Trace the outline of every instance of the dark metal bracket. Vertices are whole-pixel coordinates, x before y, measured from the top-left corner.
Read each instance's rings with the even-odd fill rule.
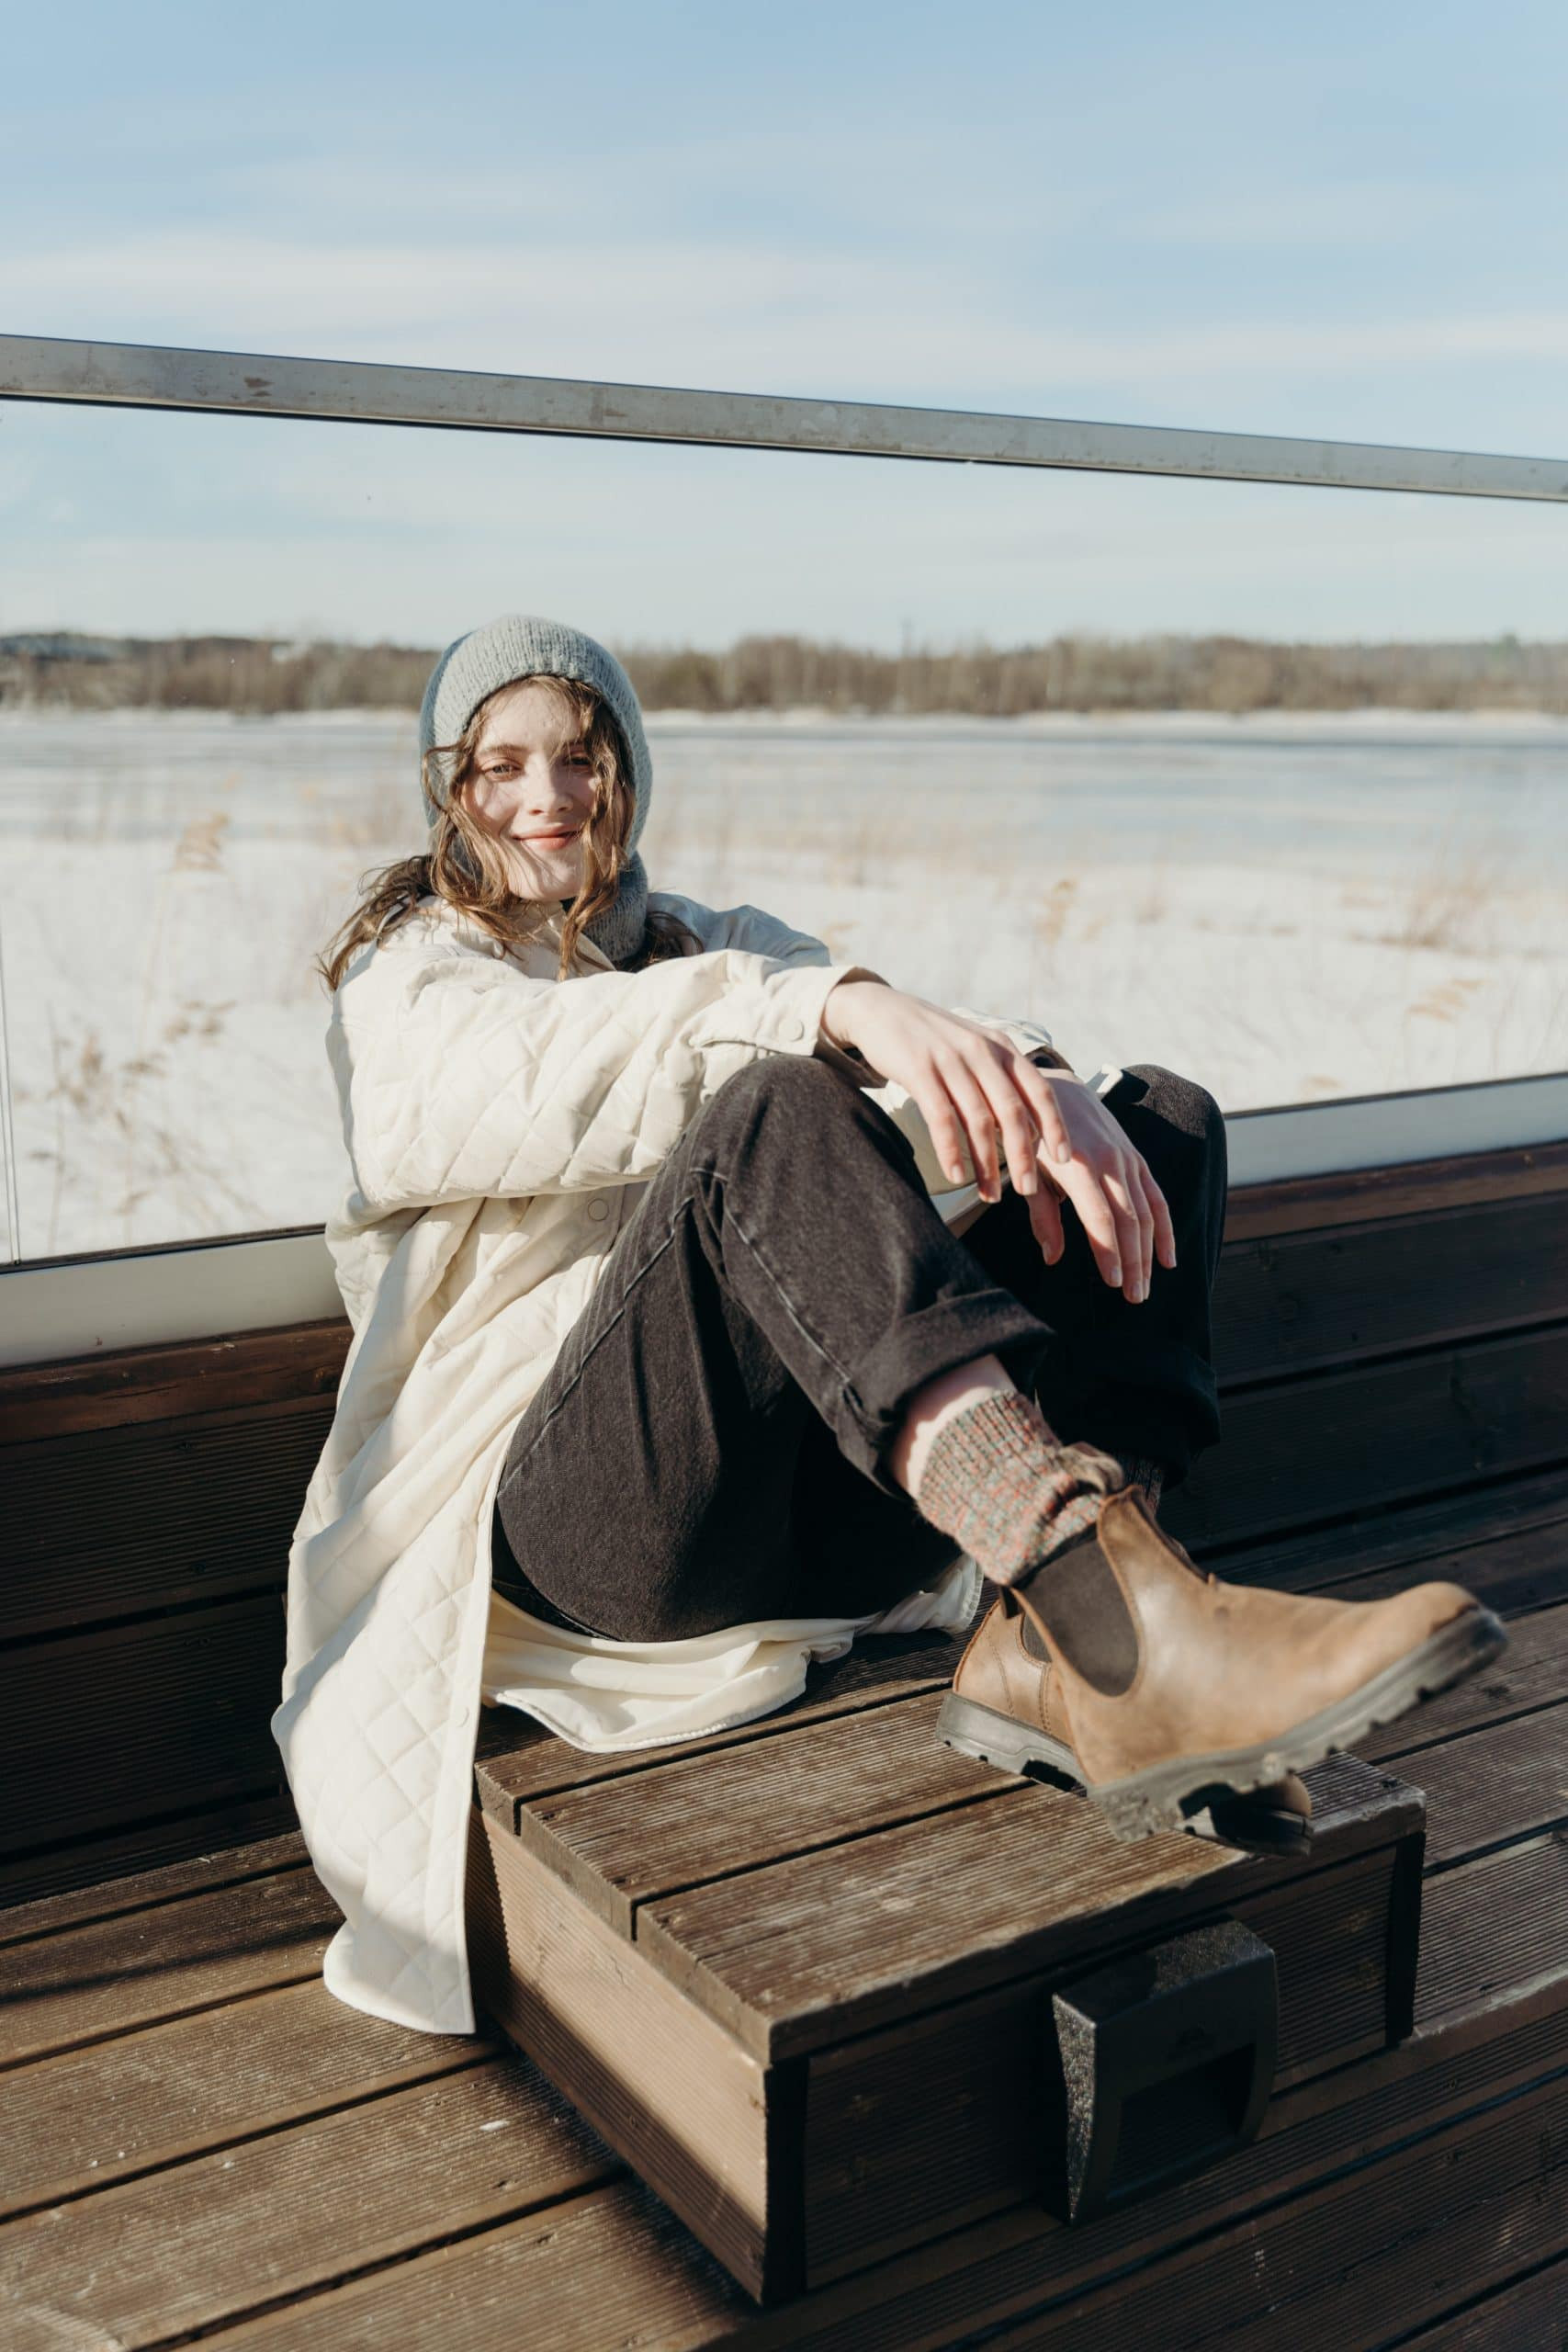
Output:
[[[1114,1962],[1053,1993],[1052,2017],[1066,2092],[1064,2219],[1081,2222],[1180,2181],[1247,2144],[1257,2135],[1271,2093],[1278,2049],[1278,1985],[1274,1953],[1241,1922],[1225,1918]]]

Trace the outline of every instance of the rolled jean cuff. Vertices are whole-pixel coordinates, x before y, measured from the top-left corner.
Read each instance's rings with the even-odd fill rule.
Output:
[[[1186,1342],[1161,1333],[1147,1338],[1130,1329],[1119,1331],[1091,1330],[1074,1335],[1066,1344],[1075,1373],[1088,1378],[1126,1382],[1129,1385],[1167,1391],[1193,1405],[1206,1407],[1218,1431],[1218,1393],[1212,1364]]]
[[[1026,1390],[1054,1340],[1051,1329],[1003,1288],[994,1287],[942,1299],[908,1313],[857,1363],[829,1418],[840,1452],[887,1495],[901,1495],[904,1491],[886,1470],[884,1458],[903,1424],[910,1396],[929,1381],[988,1353],[997,1354],[1016,1384]]]
[[[1167,1489],[1181,1484],[1196,1455],[1220,1440],[1221,1416],[1215,1374],[1210,1362],[1186,1344],[1165,1334],[1140,1340],[1130,1332],[1088,1331],[1053,1341],[1044,1360],[1057,1385],[1064,1377],[1087,1396],[1092,1395],[1093,1442],[1120,1455],[1147,1454],[1165,1464]]]

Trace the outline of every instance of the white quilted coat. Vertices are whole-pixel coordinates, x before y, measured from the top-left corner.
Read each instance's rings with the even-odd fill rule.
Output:
[[[763,1054],[813,1052],[829,989],[864,968],[835,963],[824,945],[749,906],[716,912],[669,893],[653,895],[703,941],[703,953],[625,974],[583,942],[584,973],[558,983],[558,926],[511,956],[435,899],[350,963],[334,998],[328,1035],[351,1169],[351,1190],[325,1229],[353,1332],[332,1428],[290,1548],[287,1668],[275,1729],[314,1865],[346,1917],[324,1963],[327,1985],[349,2004],[416,2029],[465,2033],[474,2026],[462,1913],[471,1771],[488,1615],[491,1511],[510,1438],[649,1179],[700,1107],[728,1078]],[[891,1084],[875,1093],[915,1144],[923,1180],[950,1211],[976,1197],[973,1185],[953,1193],[917,1106]],[[1022,1047],[1051,1042],[1032,1023],[997,1022]]]

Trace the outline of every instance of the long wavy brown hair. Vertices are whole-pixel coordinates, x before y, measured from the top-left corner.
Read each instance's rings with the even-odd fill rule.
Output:
[[[467,786],[477,772],[477,750],[490,707],[515,685],[530,683],[550,689],[592,764],[595,781],[594,806],[585,831],[582,883],[563,921],[558,979],[570,978],[578,959],[578,943],[588,923],[613,906],[626,859],[626,843],[635,808],[625,744],[611,709],[592,689],[574,680],[533,675],[506,682],[476,708],[455,743],[433,747],[421,763],[423,786],[435,814],[428,851],[399,859],[361,877],[359,900],[315,963],[329,989],[336,990],[348,962],[362,944],[379,941],[412,914],[421,899],[433,895],[449,904],[508,950],[535,938],[550,915],[552,903],[525,900],[514,895],[503,845],[478,823],[468,803]],[[624,968],[635,969],[698,950],[701,941],[673,914],[649,907],[641,951]]]

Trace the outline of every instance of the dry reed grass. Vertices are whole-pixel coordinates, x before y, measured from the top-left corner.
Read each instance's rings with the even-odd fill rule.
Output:
[[[617,648],[647,709],[718,713],[784,708],[886,715],[951,713],[1007,718],[1042,711],[1311,711],[1382,707],[1439,711],[1498,708],[1568,711],[1568,643],[1496,640],[1319,644],[1167,634],[1124,639],[1078,633],[1032,645],[908,646],[897,653],[784,634],[742,636],[723,650],[634,644]],[[362,647],[326,639],[304,645],[232,636],[146,639],[91,639],[69,631],[0,637],[0,703],[57,703],[92,710],[131,707],[267,713],[417,708],[436,650],[384,643]]]

